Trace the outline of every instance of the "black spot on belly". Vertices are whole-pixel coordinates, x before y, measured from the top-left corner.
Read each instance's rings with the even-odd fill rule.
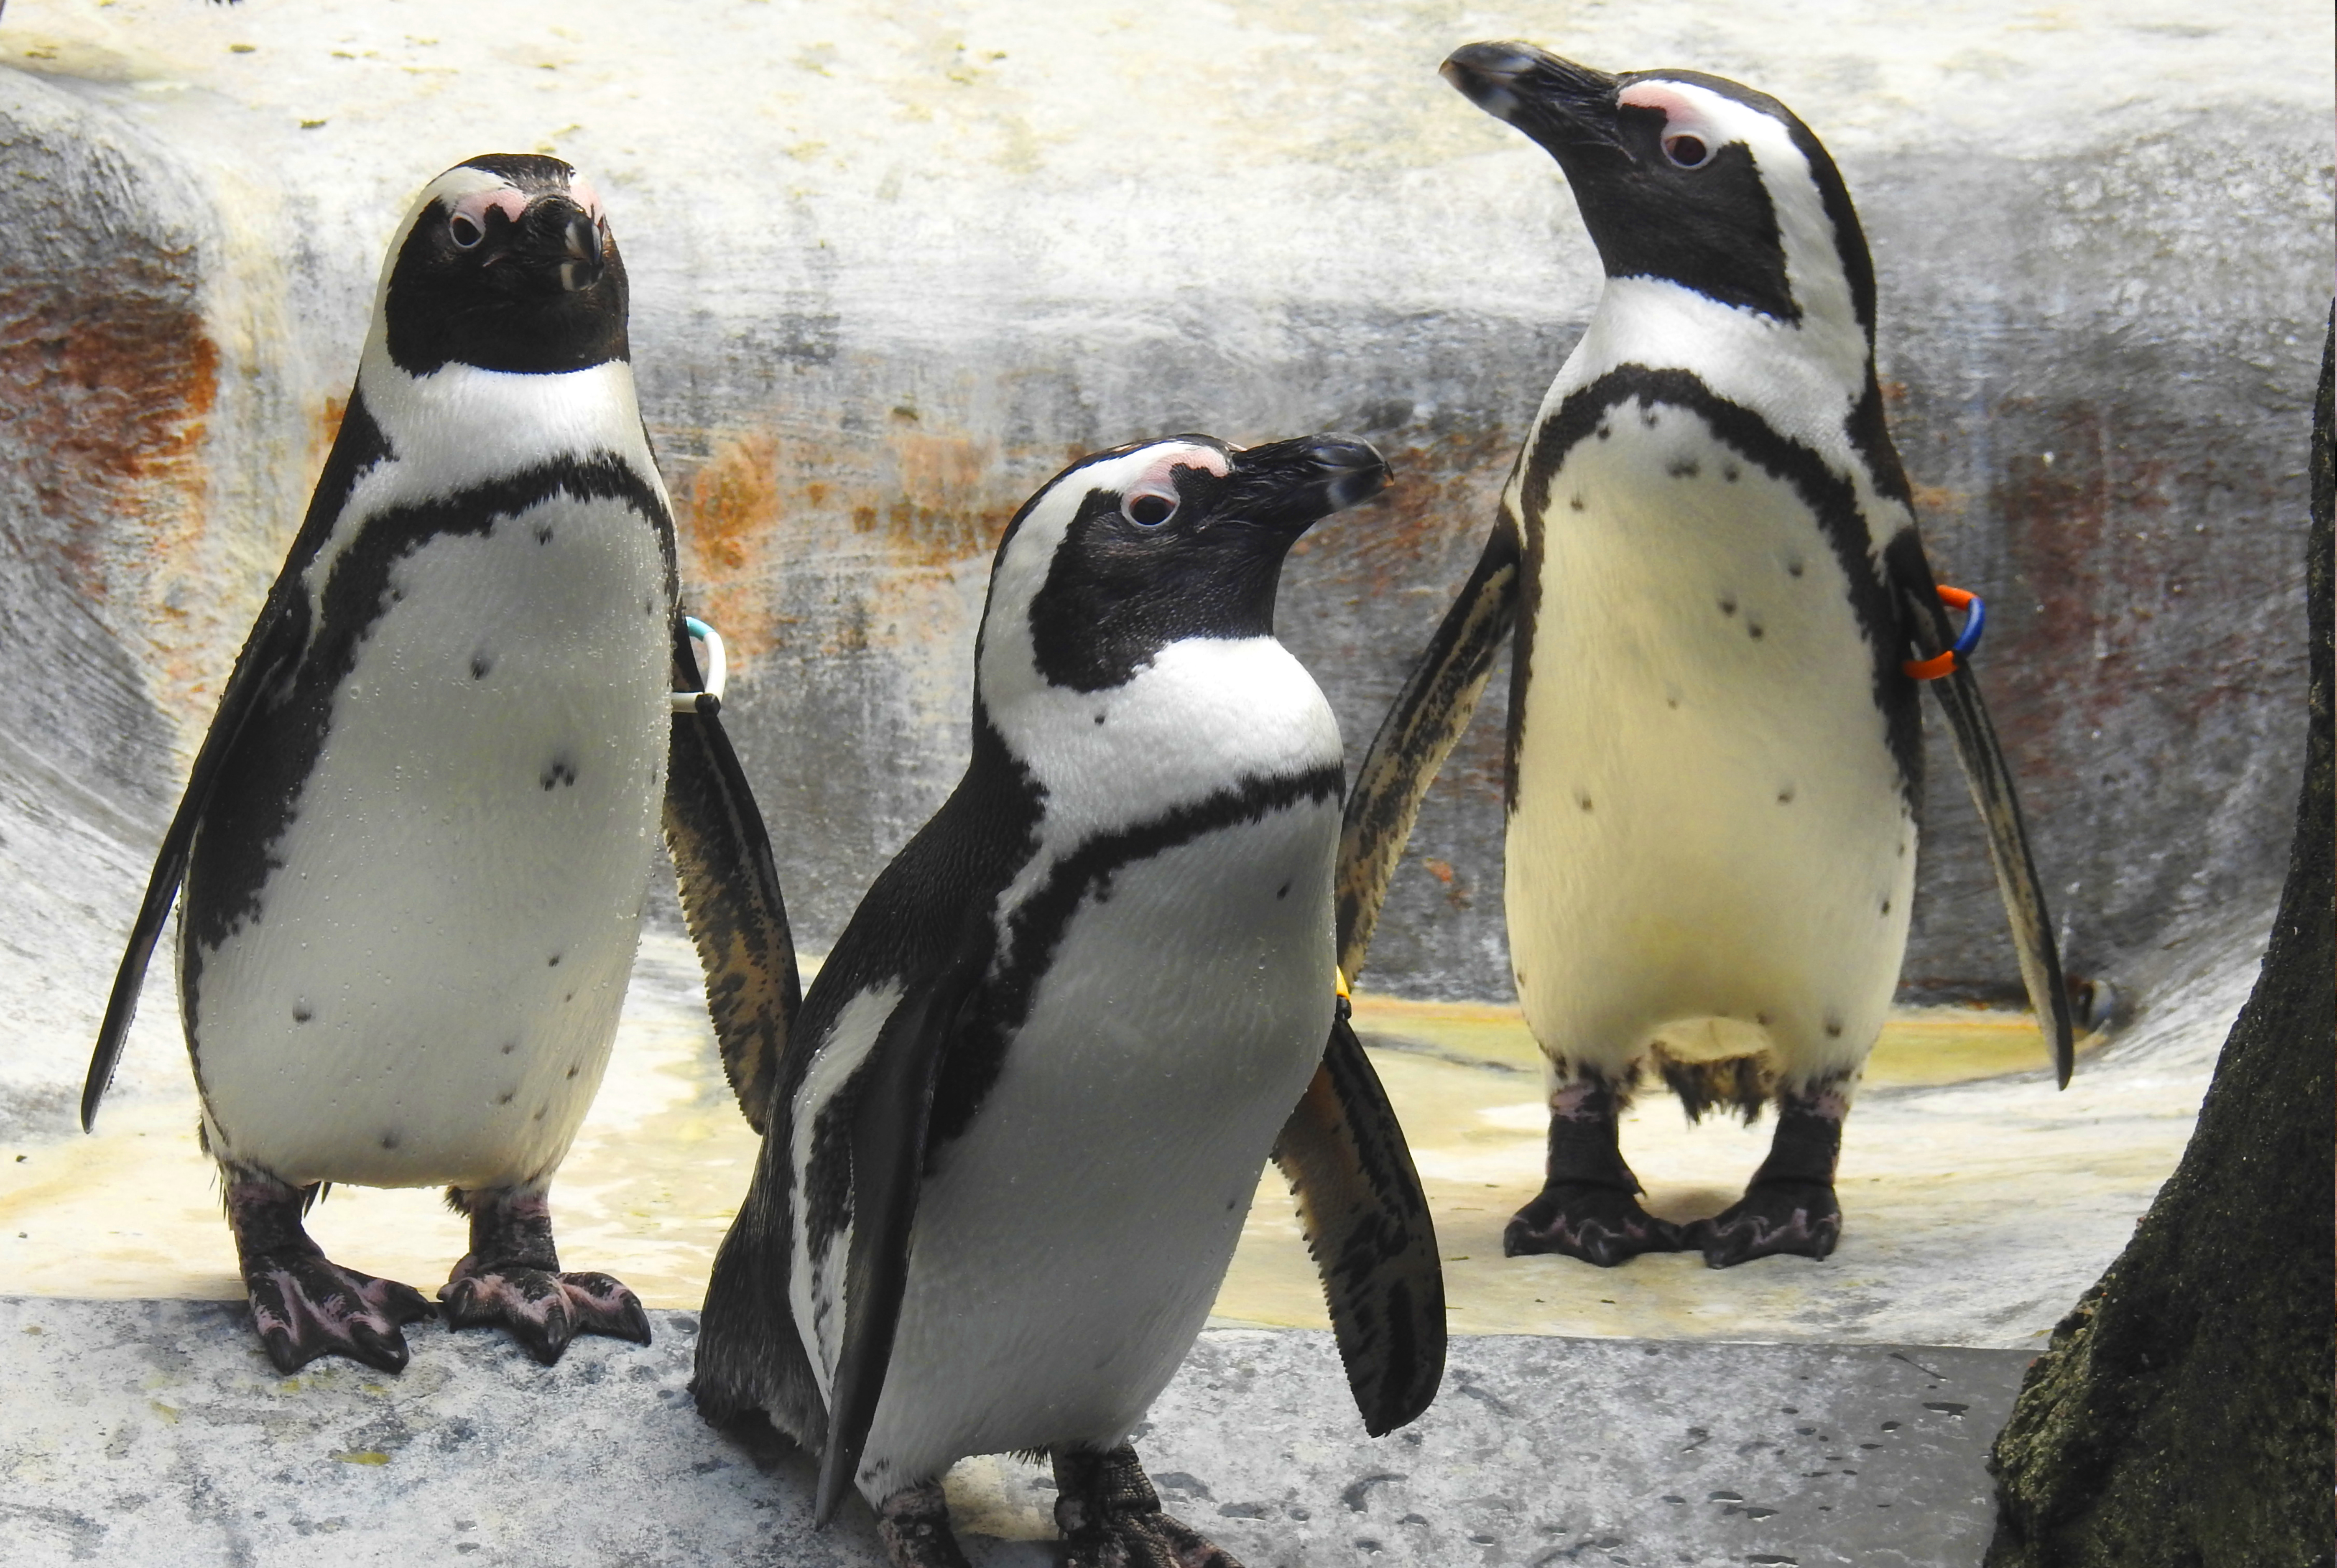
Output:
[[[1737,602],[1733,595],[1723,595],[1717,601],[1717,605],[1722,614],[1726,617],[1735,615],[1738,607]]]
[[[511,1104],[515,1097],[516,1089],[505,1091],[498,1096],[495,1103],[499,1105],[505,1105]]]
[[[1286,881],[1277,891],[1276,895],[1277,900],[1285,899],[1289,891],[1292,884]]]
[[[1646,407],[1641,410],[1640,418],[1644,427],[1654,428],[1658,423],[1658,413],[1652,407]]]
[[[1673,478],[1697,478],[1700,472],[1700,465],[1695,459],[1675,459],[1667,465],[1667,473]]]
[[[400,1135],[397,1132],[393,1131],[383,1134],[379,1139],[379,1146],[386,1151],[394,1151],[399,1146]]]
[[[1786,562],[1786,570],[1789,576],[1798,579],[1804,574],[1804,563],[1798,558],[1793,558]]]
[[[513,1054],[518,1044],[516,1040],[505,1042],[500,1048],[500,1054],[508,1055]]]
[[[581,1065],[572,1065],[566,1073],[566,1079],[572,1080],[578,1076],[581,1070]]]
[[[1839,1037],[1843,1033],[1843,1026],[1838,1012],[1830,1009],[1825,1015],[1824,1026],[1828,1037]]]
[[[1726,482],[1733,483],[1737,482],[1740,476],[1740,471],[1737,465],[1732,463],[1724,464],[1723,471],[1723,476]]]
[[[553,530],[550,524],[541,524],[534,530],[534,537],[539,545],[548,544],[553,538]]]
[[[311,1008],[304,1001],[296,1001],[291,1009],[292,1019],[297,1023],[305,1023],[311,1020],[314,1015]]]
[[[1596,430],[1597,438],[1600,440],[1608,440],[1611,435],[1611,426],[1602,423]]]
[[[1776,798],[1779,804],[1789,804],[1794,801],[1795,794],[1794,786],[1789,784],[1780,788]]]
[[[484,679],[493,667],[493,658],[491,655],[483,650],[474,655],[470,662],[470,672],[474,679]]]
[[[1753,640],[1761,640],[1765,636],[1765,628],[1760,622],[1748,619],[1747,630],[1750,637]]]
[[[1581,511],[1587,509],[1584,497],[1580,493],[1576,493],[1569,498],[1569,508],[1576,511]]]
[[[1585,793],[1578,792],[1576,797],[1579,807],[1584,813],[1590,813],[1593,809],[1593,803],[1591,797]]]
[[[1098,712],[1093,716],[1093,722],[1095,726],[1101,726],[1107,723],[1107,715],[1102,712]]]
[[[1765,1028],[1770,1025],[1770,1015],[1765,1011],[1755,1012],[1755,1022]]]
[[[656,606],[654,597],[645,598],[644,606],[644,612],[646,616],[654,617],[656,613]]]
[[[1881,915],[1886,916],[1892,911],[1892,899],[1885,897],[1881,901],[1880,909]]]
[[[559,786],[572,786],[576,783],[578,774],[574,764],[564,755],[552,760],[539,778],[543,790],[549,792]]]
[[[539,1121],[545,1119],[549,1108],[548,1104],[540,1107],[533,1115],[533,1120]]]
[[[547,967],[555,968],[562,962],[562,955],[559,953],[554,953],[549,957]]]

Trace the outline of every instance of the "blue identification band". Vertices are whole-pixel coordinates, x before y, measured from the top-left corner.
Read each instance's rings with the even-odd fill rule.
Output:
[[[1920,681],[1937,679],[1951,674],[1977,648],[1985,628],[1986,616],[1984,601],[1977,595],[1964,589],[1940,585],[1935,589],[1943,605],[1966,611],[1964,627],[1951,648],[1929,659],[1904,661],[1902,670],[1910,677]]]
[[[719,713],[727,679],[727,658],[722,638],[708,623],[692,617],[683,617],[687,635],[705,648],[703,690],[693,692],[673,692],[670,694],[670,710],[676,714],[696,714],[711,716]]]

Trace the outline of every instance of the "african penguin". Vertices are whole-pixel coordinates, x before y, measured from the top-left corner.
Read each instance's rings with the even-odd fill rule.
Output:
[[[1558,1251],[1609,1265],[1641,1251],[1696,1248],[1716,1268],[1780,1251],[1825,1257],[1841,1230],[1833,1183],[1843,1120],[1894,991],[1908,929],[1922,776],[1915,657],[1938,653],[1948,629],[1885,422],[1873,362],[1873,268],[1844,185],[1819,141],[1782,103],[1734,83],[1680,70],[1608,76],[1518,43],[1463,47],[1442,68],[1455,88],[1550,151],[1566,175],[1609,279],[1589,325],[1549,392],[1503,494],[1491,541],[1376,739],[1349,806],[1342,869],[1343,961],[1356,967],[1419,798],[1468,719],[1501,641],[1515,627],[1508,744],[1507,910],[1513,975],[1528,1022],[1548,1057],[1550,1121],[1546,1188],[1507,1227],[1509,1253]],[[1694,1117],[1717,1103],[1753,1117],[1774,1097],[1779,1110],[1772,1151],[1737,1204],[1682,1229],[1648,1214],[1618,1144],[1617,1118],[1646,1062],[1657,1068]],[[2065,1082],[2071,1044],[2068,1000],[2014,794],[1970,668],[1955,658],[1939,692],[1983,817],[2030,993]]]
[[[957,1564],[940,1478],[963,1456],[1016,1449],[1052,1456],[1073,1563],[1230,1563],[1159,1506],[1128,1439],[1204,1324],[1270,1150],[1297,1186],[1365,1422],[1376,1433],[1409,1420],[1432,1397],[1442,1368],[1442,1300],[1433,1232],[1402,1135],[1335,1001],[1331,878],[1344,778],[1340,736],[1323,693],[1271,632],[1279,572],[1288,547],[1310,524],[1380,490],[1386,469],[1368,444],[1326,435],[1239,450],[1188,435],[1118,448],[1075,463],[1022,506],[998,546],[976,649],[972,758],[956,792],[874,883],[817,976],[767,1112],[762,1159],[709,1286],[693,1389],[710,1419],[762,1413],[822,1459],[820,1518],[856,1484],[900,1564]]]
[[[696,790],[670,825],[687,828],[719,799],[761,828],[741,784],[706,784],[709,751],[728,755],[705,698],[670,721],[671,687],[694,678],[677,602],[673,521],[637,408],[628,346],[626,277],[598,196],[568,164],[543,155],[486,155],[452,168],[424,189],[390,243],[354,389],[302,527],[240,657],[164,842],[103,1025],[83,1100],[88,1126],[116,1064],[150,954],[183,879],[178,954],[183,1022],[230,1222],[263,1347],[286,1372],[330,1352],[396,1371],[408,1359],[401,1325],[434,1314],[416,1289],[333,1264],[305,1234],[300,1217],[328,1183],[447,1185],[450,1203],[471,1219],[471,1248],[439,1293],[454,1327],[501,1322],[547,1364],[581,1331],[648,1341],[649,1322],[634,1294],[606,1274],[560,1271],[546,1193],[602,1076],[636,947],[671,744]],[[731,820],[703,825],[748,879],[759,871]]]

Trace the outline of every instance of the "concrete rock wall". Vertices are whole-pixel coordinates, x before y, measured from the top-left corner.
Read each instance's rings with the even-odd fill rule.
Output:
[[[0,1090],[63,1105],[185,761],[299,511],[348,387],[384,241],[416,186],[472,152],[539,147],[578,161],[607,194],[635,282],[634,346],[647,414],[682,518],[688,591],[737,650],[732,725],[761,794],[805,946],[825,948],[878,866],[947,792],[963,755],[971,647],[990,549],[1012,508],[1071,454],[1139,435],[1196,428],[1241,442],[1339,427],[1380,442],[1401,475],[1390,497],[1305,541],[1286,578],[1280,629],[1330,690],[1354,758],[1474,554],[1532,409],[1596,298],[1596,263],[1547,157],[1444,88],[1433,67],[1459,42],[1521,34],[1606,66],[1695,65],[1776,92],[1826,138],[1860,202],[1882,279],[1882,374],[1941,573],[1990,597],[1985,677],[2023,787],[2073,969],[2143,998],[2186,944],[2269,916],[2301,745],[2300,599],[2307,391],[2332,278],[2331,15],[2299,0],[2210,17],[2169,3],[2059,8],[1742,5],[1720,14],[1605,6],[947,5],[417,4],[15,0],[0,23],[0,1021],[27,1049],[0,1048]],[[1432,797],[1374,952],[1374,983],[1415,995],[1502,996],[1498,723],[1480,722]],[[1955,766],[1939,735],[1908,986],[1918,994],[2009,993],[2014,965]]]

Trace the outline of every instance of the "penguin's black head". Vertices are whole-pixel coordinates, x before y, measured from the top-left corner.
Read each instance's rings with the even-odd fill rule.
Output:
[[[600,200],[584,178],[558,158],[523,154],[488,154],[472,159],[442,175],[423,192],[391,254],[382,293],[382,327],[390,361],[411,375],[425,375],[450,363],[506,372],[558,374],[627,357],[627,279]]]
[[[1445,79],[1480,107],[1520,130],[1551,154],[1564,171],[1608,278],[1667,280],[1713,300],[1790,323],[1838,313],[1872,337],[1874,297],[1872,266],[1846,189],[1824,147],[1795,115],[1777,100],[1732,82],[1688,70],[1607,75],[1520,42],[1472,44],[1455,51],[1441,68]]]
[[[1021,508],[998,549],[985,617],[981,667],[984,682],[1013,682],[1027,669],[1049,686],[1092,692],[1126,682],[1163,647],[1188,638],[1240,638],[1271,635],[1279,572],[1289,548],[1315,521],[1371,498],[1386,485],[1389,470],[1373,446],[1354,438],[1323,434],[1237,450],[1210,437],[1194,435],[1134,443],[1084,458],[1060,474]],[[988,657],[1021,641],[1026,626],[1028,658]]]

